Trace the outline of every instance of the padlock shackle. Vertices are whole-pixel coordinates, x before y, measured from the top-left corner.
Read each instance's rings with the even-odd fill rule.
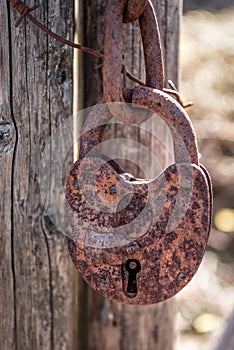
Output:
[[[146,87],[142,87],[138,86],[133,91],[132,103],[134,107],[147,108],[154,112],[159,114],[166,122],[170,128],[173,136],[174,145],[175,161],[177,163],[188,162],[188,154],[190,159],[191,163],[199,165],[197,141],[196,140],[195,131],[188,115],[182,106],[178,102],[167,94],[159,90],[154,89]]]
[[[188,115],[178,102],[167,94],[159,90],[145,87],[135,87],[137,88],[123,90],[125,100],[131,99],[134,107],[142,108],[143,107],[158,114],[159,116],[163,118],[169,127],[172,133],[174,143],[175,163],[192,163],[199,165],[197,144],[194,129]],[[80,148],[80,158],[84,157],[95,147],[102,142],[102,137],[106,126],[113,117],[103,99],[98,104],[94,106],[85,122],[81,137]]]
[[[103,68],[103,87],[106,103],[120,102],[124,103],[125,102],[122,91],[122,74],[123,34],[123,15],[126,4],[126,0],[109,0],[106,7],[105,18],[106,27],[105,28],[105,33],[104,54],[105,58]],[[143,42],[146,70],[146,86],[153,87],[163,91],[164,75],[162,53],[158,24],[153,6],[149,0],[148,0],[142,14],[139,19],[141,34]],[[120,110],[111,104],[109,107],[112,114],[119,120],[125,123],[132,124],[139,124],[150,117],[149,113],[138,113],[124,104]]]
[[[164,84],[164,68],[162,52],[160,34],[156,14],[153,6],[150,0],[148,0],[146,4],[145,8],[142,14],[139,18],[139,21],[143,45],[145,62],[146,74],[146,86],[163,90]]]
[[[128,0],[124,10],[124,15],[123,22],[126,23],[131,23],[138,19],[140,17],[144,10],[147,2],[149,1],[147,0]]]

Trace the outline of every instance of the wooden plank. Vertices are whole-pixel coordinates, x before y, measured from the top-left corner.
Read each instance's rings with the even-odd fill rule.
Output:
[[[12,173],[14,153],[14,149],[16,138],[14,123],[14,118],[12,112],[10,96],[11,90],[11,82],[10,67],[11,63],[10,56],[10,35],[8,25],[8,19],[7,4],[5,1],[0,8],[0,12],[1,20],[0,24],[1,36],[0,63],[0,75],[1,79],[0,86],[0,161],[1,165],[0,178],[0,344],[3,349],[13,349],[14,339],[15,309],[15,272],[13,267],[12,236],[12,199],[11,195],[12,191]]]
[[[9,3],[7,11],[5,2],[1,7],[1,71],[0,94],[4,102],[1,106],[1,111],[9,121],[12,129],[12,120],[15,124],[17,144],[7,152],[3,149],[1,153],[2,160],[0,185],[1,191],[1,288],[1,308],[0,339],[1,349],[72,349],[74,345],[74,324],[76,316],[73,297],[75,288],[74,269],[69,259],[63,235],[52,224],[41,203],[39,183],[40,160],[42,151],[49,138],[51,132],[62,122],[72,114],[72,50],[48,38],[27,20],[23,22],[19,28],[15,28],[14,24],[18,16]],[[65,2],[61,1],[39,2],[40,8],[33,14],[44,23],[63,36],[73,38],[73,0]],[[61,137],[61,149],[64,142]]]

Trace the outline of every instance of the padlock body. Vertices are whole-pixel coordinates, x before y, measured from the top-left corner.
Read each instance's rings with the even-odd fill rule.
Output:
[[[94,227],[80,226],[79,213],[78,215],[68,202],[65,207],[66,213],[66,222],[69,252],[76,267],[88,284],[102,295],[117,302],[135,305],[146,305],[160,302],[173,296],[183,288],[192,278],[196,272],[202,260],[208,240],[211,221],[211,190],[208,176],[202,167],[194,164],[180,163],[169,166],[159,177],[144,185],[144,196],[150,204],[146,211],[150,211],[150,217],[142,215],[142,222],[137,223],[140,231],[139,236],[121,238],[115,237],[116,230],[112,227],[106,232],[102,233]],[[129,272],[128,262],[137,261],[141,269],[134,275]],[[73,230],[80,231],[77,237],[72,236]],[[114,175],[118,178],[118,174],[113,170]],[[151,210],[154,206],[158,206],[155,210]],[[118,243],[112,244],[116,238]],[[134,189],[138,189],[137,184]]]

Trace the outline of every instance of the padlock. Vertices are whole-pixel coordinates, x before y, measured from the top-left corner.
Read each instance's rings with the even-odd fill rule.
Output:
[[[69,252],[76,267],[88,284],[102,295],[117,302],[135,305],[144,305],[161,302],[175,295],[192,279],[202,260],[209,236],[211,220],[212,198],[210,178],[206,170],[199,162],[195,133],[189,118],[182,106],[162,90],[162,78],[156,87],[137,87],[123,91],[118,88],[117,94],[108,91],[107,78],[104,83],[105,98],[92,109],[86,120],[80,140],[80,148],[79,159],[73,166],[67,181],[65,209],[65,223]],[[109,159],[101,154],[102,137],[106,126],[111,119],[113,114],[123,122],[127,121],[130,110],[130,124],[140,122],[155,113],[165,120],[171,131],[174,143],[175,163],[167,167],[160,175],[153,179],[138,179],[126,173],[113,159]],[[121,70],[121,61],[118,57],[115,69]],[[112,9],[117,10],[115,6],[119,2],[112,1]],[[111,103],[114,94],[117,100],[117,104]],[[158,68],[159,75],[163,76],[161,68]],[[104,78],[108,71],[104,66]],[[122,100],[130,102],[130,107]],[[108,48],[113,52],[113,45]],[[105,56],[109,57],[106,49]]]
[[[106,297],[122,303],[145,305],[162,301],[173,296],[189,282],[199,267],[207,244],[211,220],[211,189],[209,177],[206,171],[199,163],[195,134],[188,116],[184,110],[173,98],[159,90],[143,87],[136,87],[133,91],[132,102],[134,106],[147,108],[161,116],[169,125],[174,138],[175,164],[170,165],[160,176],[151,180],[126,179],[124,171],[113,162],[98,157],[99,146],[106,123],[112,118],[106,104],[95,106],[87,119],[81,141],[81,155],[79,160],[75,163],[68,179],[66,191],[66,223],[69,251],[75,265],[90,286]]]

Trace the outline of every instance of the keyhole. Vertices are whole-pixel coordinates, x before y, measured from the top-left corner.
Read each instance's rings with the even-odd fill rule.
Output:
[[[140,272],[141,268],[141,265],[139,261],[135,259],[129,259],[126,263],[126,269],[129,274],[128,278],[127,293],[132,294],[128,296],[135,297],[137,293],[137,280],[136,275]]]

